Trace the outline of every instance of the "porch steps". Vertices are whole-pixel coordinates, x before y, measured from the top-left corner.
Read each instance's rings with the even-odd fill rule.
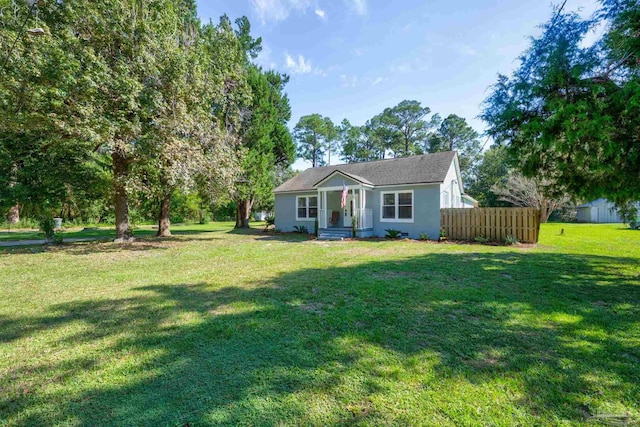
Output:
[[[323,229],[319,230],[318,240],[331,240],[336,241],[341,240],[352,237],[352,230],[345,228],[343,229]]]

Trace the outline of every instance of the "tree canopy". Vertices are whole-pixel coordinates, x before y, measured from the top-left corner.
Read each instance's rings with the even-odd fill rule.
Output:
[[[564,12],[562,6],[556,9],[551,19],[543,25],[541,36],[533,38],[529,49],[521,56],[519,66],[511,76],[500,76],[485,104],[482,118],[490,124],[488,132],[499,143],[507,147],[510,161],[528,177],[543,176],[557,195],[567,193],[586,199],[605,197],[622,207],[640,199],[640,64],[640,5],[637,0],[603,0],[601,8],[592,19],[582,19],[577,14]],[[603,36],[591,45],[585,42],[586,34],[604,26]]]
[[[433,133],[429,135],[428,142],[428,152],[449,151],[458,151],[460,167],[462,176],[465,182],[472,182],[473,166],[477,165],[482,156],[482,148],[478,132],[468,125],[465,119],[454,114],[451,114],[444,119]]]
[[[266,72],[254,66],[248,66],[248,80],[252,95],[252,103],[248,106],[244,116],[246,121],[241,134],[241,146],[244,151],[240,179],[237,183],[234,199],[237,206],[236,227],[248,227],[248,220],[254,203],[265,205],[271,199],[274,186],[274,175],[276,168],[288,168],[295,158],[295,146],[286,124],[290,118],[291,112],[288,98],[284,91],[284,87],[289,80],[288,76],[271,71]]]
[[[333,141],[335,130],[334,125],[328,117],[324,117],[316,113],[310,115],[302,116],[299,120],[294,129],[294,137],[297,143],[297,153],[298,157],[311,162],[313,167],[325,166],[326,162],[323,158],[327,148],[327,141]]]
[[[417,154],[421,154],[423,151],[422,147],[431,127],[429,123],[425,120],[425,116],[431,112],[429,107],[423,107],[419,101],[411,100],[404,100],[395,106],[384,110],[380,118],[381,124],[394,135],[393,139],[389,140],[387,148],[393,153],[394,157],[399,157]]]
[[[84,199],[112,205],[118,238],[131,237],[130,201],[156,211],[160,235],[168,235],[171,200],[174,194],[200,193],[203,200],[212,200],[215,194],[230,193],[242,177],[250,177],[256,188],[272,188],[274,165],[285,167],[293,160],[294,148],[286,123],[290,116],[290,107],[282,89],[289,77],[255,69],[250,62],[261,49],[261,40],[252,38],[247,17],[237,19],[234,26],[225,15],[217,25],[200,23],[194,0],[161,0],[150,3],[122,0],[105,3],[82,0],[58,2],[15,2],[12,7],[0,7],[0,47],[8,56],[2,58],[0,78],[0,208],[19,207],[60,214],[63,205]],[[43,37],[32,37],[23,29],[34,24],[36,11]]]

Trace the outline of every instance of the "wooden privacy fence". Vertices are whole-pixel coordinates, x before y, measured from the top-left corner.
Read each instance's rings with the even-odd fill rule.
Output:
[[[537,243],[540,225],[540,212],[534,208],[446,208],[441,210],[441,225],[445,230],[449,239],[472,240],[479,236],[493,241],[504,241],[507,236],[515,236],[519,242],[528,243]]]

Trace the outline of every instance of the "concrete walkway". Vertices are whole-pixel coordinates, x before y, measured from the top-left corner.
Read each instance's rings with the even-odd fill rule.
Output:
[[[24,246],[33,245],[43,245],[47,242],[43,239],[36,239],[32,240],[28,240],[6,241],[0,241],[0,247]],[[63,243],[85,242],[97,240],[105,240],[105,237],[87,237],[85,238],[64,238]]]

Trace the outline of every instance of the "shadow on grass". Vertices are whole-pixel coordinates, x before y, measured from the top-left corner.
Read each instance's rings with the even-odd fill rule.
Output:
[[[186,230],[175,232],[169,237],[157,237],[153,235],[136,235],[134,240],[130,242],[119,243],[115,243],[112,237],[99,237],[94,240],[73,242],[65,241],[59,245],[51,245],[41,244],[14,246],[0,246],[0,255],[23,254],[30,254],[48,252],[63,252],[72,255],[86,255],[96,253],[107,253],[127,251],[143,251],[165,249],[173,245],[190,241],[205,241],[218,240],[219,238],[211,235],[219,230],[205,231],[190,231]]]
[[[45,339],[53,356],[24,361],[0,378],[0,413],[8,416],[8,424],[149,425],[194,425],[357,424],[414,423],[421,418],[428,425],[444,418],[446,424],[577,424],[599,407],[632,409],[640,390],[640,352],[637,334],[640,299],[640,286],[636,259],[539,253],[469,254],[441,254],[323,269],[305,269],[237,287],[216,288],[214,283],[142,286],[129,298],[78,301],[49,306],[40,317],[0,318],[0,342],[10,346]],[[490,408],[478,413],[476,404]],[[408,387],[400,400],[396,394]],[[409,408],[401,406],[408,398]]]
[[[290,243],[303,242],[310,240],[315,239],[315,235],[288,232],[284,233],[280,232],[276,233],[272,231],[265,231],[263,227],[261,228],[234,228],[226,232],[229,234],[249,236],[255,236],[257,240],[275,241],[290,242]]]

